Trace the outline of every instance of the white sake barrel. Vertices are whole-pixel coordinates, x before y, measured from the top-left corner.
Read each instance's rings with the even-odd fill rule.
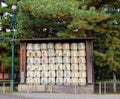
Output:
[[[33,58],[34,64],[40,64],[41,63],[41,59],[39,58]]]
[[[48,57],[42,57],[41,60],[42,65],[43,64],[47,64],[48,62]]]
[[[68,64],[66,63],[70,63],[70,57],[63,57],[63,63]]]
[[[79,64],[79,70],[86,70],[86,64]]]
[[[33,84],[33,78],[26,78],[26,83],[29,84]]]
[[[48,66],[49,70],[56,70],[55,64],[49,64]]]
[[[63,65],[61,64],[57,64],[55,65],[56,69],[57,70],[63,70]]]
[[[71,81],[71,79],[69,78],[64,78],[64,85],[70,85]]]
[[[79,85],[86,85],[86,78],[79,78]]]
[[[34,45],[33,43],[33,50],[40,50],[40,44],[39,43],[35,43]]]
[[[55,49],[62,49],[62,44],[60,43],[55,43]]]
[[[56,63],[59,63],[57,64],[62,63],[62,57],[56,57]]]
[[[27,78],[32,78],[33,76],[33,71],[27,71]]]
[[[48,71],[42,71],[41,73],[41,77],[46,78],[44,77],[48,77]]]
[[[70,56],[70,50],[63,50],[63,56]]]
[[[27,64],[27,68],[28,72],[29,70],[33,70],[33,64]]]
[[[68,43],[63,43],[63,49],[67,49],[66,50],[70,49],[70,44]]]
[[[63,64],[63,70],[70,70],[70,64]]]
[[[35,70],[41,71],[42,70],[42,66],[38,64],[39,65],[34,65],[34,70],[37,71]]]
[[[40,84],[40,78],[33,78],[33,83],[36,84]]]
[[[33,77],[36,78],[40,78],[40,71],[34,71],[33,73]]]
[[[56,84],[59,85],[63,85],[63,81],[64,83],[63,78],[56,78]]]
[[[41,43],[41,49],[47,49],[47,43]]]
[[[33,50],[33,44],[31,43],[27,43],[27,50]]]
[[[82,77],[83,78],[87,76],[86,71],[79,71],[79,77]]]
[[[56,75],[58,78],[62,78],[63,76],[63,71],[56,71]]]
[[[72,71],[72,77],[74,78],[75,77],[79,77],[79,75],[78,71]]]
[[[78,71],[78,64],[71,64],[71,70],[74,71]]]
[[[42,64],[42,70],[48,70],[49,68],[48,69],[48,64]]]
[[[74,85],[78,85],[78,81],[79,83],[78,78],[71,78],[71,84]]]
[[[49,64],[54,64],[55,62],[55,57],[49,57]]]
[[[47,44],[48,49],[54,49],[54,43],[48,43],[48,46]]]
[[[55,76],[55,71],[49,71],[49,78],[54,78]]]
[[[34,57],[39,57],[37,58],[41,57],[41,51],[36,51],[35,49],[34,53]]]
[[[28,50],[27,53],[27,57],[33,57],[34,56],[34,52],[32,50]]]
[[[78,49],[77,44],[78,43],[71,43],[71,50],[77,50]]]
[[[78,49],[85,49],[85,43],[78,43]]]
[[[43,85],[47,85],[48,83],[48,78],[41,78],[41,84]]]
[[[71,77],[71,71],[64,71],[64,77],[67,78]]]
[[[55,56],[55,50],[54,49],[50,49],[49,51],[48,49],[48,56]]]
[[[33,58],[27,58],[27,64],[31,64],[34,63]]]
[[[48,81],[49,85],[55,85],[55,78],[48,78]]]
[[[86,61],[85,57],[79,57],[78,61],[80,65],[81,64],[85,64],[86,62]]]
[[[79,50],[78,53],[79,56],[86,56],[86,54],[85,50]]]
[[[62,56],[63,55],[62,52],[63,54],[62,50],[56,50],[55,54],[57,55],[55,56]]]
[[[78,58],[76,57],[72,57],[71,59],[71,63],[76,64],[78,63]]]
[[[78,55],[78,51],[76,50],[72,50],[71,53],[72,58],[73,57],[77,57]]]
[[[48,56],[48,51],[46,50],[42,50],[41,53],[42,57],[44,57]]]

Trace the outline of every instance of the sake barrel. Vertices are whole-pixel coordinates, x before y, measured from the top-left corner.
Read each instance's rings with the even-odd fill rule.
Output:
[[[62,56],[63,55],[62,52],[63,54],[62,50],[56,50],[55,54],[57,55],[55,56]]]
[[[48,69],[48,64],[42,64],[42,70],[48,70],[49,68]]]
[[[78,49],[85,49],[85,43],[78,43]]]
[[[55,49],[62,49],[62,43],[55,43]]]
[[[78,53],[79,56],[86,56],[86,54],[85,50],[79,50]]]
[[[37,71],[35,70],[41,71],[42,70],[42,66],[38,64],[39,65],[34,65],[34,70]]]
[[[33,50],[33,44],[31,43],[27,43],[27,50]]]
[[[77,50],[78,49],[77,44],[78,43],[71,43],[71,50]]]
[[[74,78],[75,77],[79,77],[79,75],[78,71],[72,71],[72,77]]]
[[[67,49],[66,50],[70,49],[70,44],[68,43],[63,43],[63,49]]]
[[[56,57],[56,63],[59,63],[57,64],[62,63],[62,57]]]
[[[63,63],[64,63],[67,64],[65,63],[70,63],[70,57],[63,57]]]
[[[48,49],[54,49],[54,43],[48,43],[47,45]]]
[[[78,81],[79,83],[78,78],[71,78],[71,84],[74,85],[78,85]]]
[[[70,64],[63,64],[63,70],[70,70]]]
[[[47,47],[47,43],[41,43],[41,49],[45,49],[46,51]]]
[[[49,62],[50,64],[54,64],[55,62],[55,57],[49,57]]]
[[[71,70],[74,71],[78,71],[78,64],[71,64]]]
[[[71,59],[71,63],[76,64],[78,63],[78,58],[76,57],[72,57]]]
[[[63,50],[63,56],[70,56],[70,50]]]
[[[49,85],[55,85],[55,78],[48,78],[48,81]]]
[[[56,70],[55,64],[49,64],[48,66],[49,70]]]
[[[40,44],[39,43],[35,43],[34,45],[33,43],[33,50],[40,50]]]
[[[41,54],[43,58],[44,57],[48,56],[48,51],[46,50],[41,50]]]
[[[34,71],[33,73],[33,77],[36,78],[40,78],[40,71]]]
[[[71,81],[71,79],[69,78],[64,78],[64,85],[70,85]]]
[[[33,76],[33,71],[27,71],[27,76],[26,74],[27,78],[32,78]]]
[[[55,65],[56,69],[57,70],[63,70],[63,65],[61,64],[57,64]]]
[[[71,71],[64,71],[64,78],[68,78],[71,77]]]
[[[48,62],[48,57],[42,57],[41,60],[42,65],[43,64],[47,64]]]
[[[27,64],[27,68],[28,72],[29,70],[33,70],[33,64]]]
[[[86,64],[79,64],[79,70],[86,70]]]
[[[41,73],[41,77],[44,78],[48,77],[48,71],[42,71]]]
[[[48,83],[48,78],[41,78],[41,84],[43,85],[47,85]]]
[[[27,64],[31,64],[34,63],[33,58],[27,58]]]
[[[34,64],[40,64],[41,63],[41,59],[39,58],[33,58]]]
[[[54,78],[55,76],[55,71],[49,71],[49,78]]]
[[[40,84],[40,78],[33,78],[33,83],[36,84]]]
[[[50,49],[49,51],[48,49],[48,56],[55,56],[55,50],[54,49]]]
[[[56,75],[58,78],[62,78],[63,76],[63,71],[56,71]]]
[[[39,57],[37,58],[41,57],[41,51],[36,51],[35,49],[34,53],[34,57]]]
[[[79,56],[78,61],[80,64],[85,64],[86,62],[86,61],[85,57],[80,57]]]
[[[26,83],[29,84],[33,84],[33,78],[26,78]]]
[[[56,84],[59,85],[63,85],[63,81],[64,83],[63,78],[56,78]]]
[[[28,50],[27,53],[27,57],[33,57],[34,56],[34,52],[32,50]]]
[[[79,78],[79,85],[86,85],[86,78]]]
[[[83,78],[87,76],[86,73],[86,71],[80,71],[79,73],[79,77],[82,77]]]
[[[71,53],[72,58],[73,57],[77,57],[78,55],[78,51],[76,50],[72,50]]]

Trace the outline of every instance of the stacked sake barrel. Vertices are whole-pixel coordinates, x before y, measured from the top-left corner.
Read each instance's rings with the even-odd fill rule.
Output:
[[[50,85],[86,85],[86,58],[85,60],[86,54],[85,49],[85,45],[82,41],[82,43],[28,43],[27,46],[27,74],[26,83],[29,84],[33,84]]]

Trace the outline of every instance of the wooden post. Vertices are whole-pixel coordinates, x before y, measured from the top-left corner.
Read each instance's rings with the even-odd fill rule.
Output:
[[[101,82],[99,82],[99,95],[101,95]]]
[[[104,82],[104,94],[106,94],[106,82]]]

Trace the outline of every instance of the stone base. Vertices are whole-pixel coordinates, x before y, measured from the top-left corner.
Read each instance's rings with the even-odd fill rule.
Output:
[[[94,93],[94,85],[88,85],[82,86],[68,85],[31,85],[23,84],[19,84],[18,87],[18,91],[21,92],[38,92],[53,93],[70,93],[81,94],[85,94],[88,93],[86,94]]]

